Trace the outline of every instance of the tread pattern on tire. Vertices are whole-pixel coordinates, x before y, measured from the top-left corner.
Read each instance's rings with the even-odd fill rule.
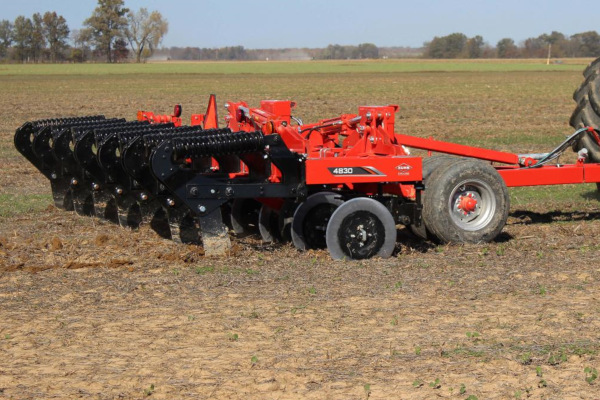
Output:
[[[574,93],[573,97],[577,105],[571,116],[569,123],[575,129],[579,129],[586,126],[590,126],[597,129],[600,129],[600,58],[596,58],[583,72],[584,77],[584,81]],[[579,141],[573,145],[573,150],[577,152],[583,148],[588,149],[589,161],[594,162],[600,162],[600,148],[591,134],[588,133],[583,135]]]
[[[587,78],[590,74],[599,69],[600,69],[600,57],[590,63],[586,68],[583,73],[584,77]]]
[[[445,168],[447,164],[461,160],[462,158],[445,154],[441,154],[435,155],[423,159],[422,177],[426,188],[429,176],[438,169]],[[427,240],[440,241],[427,227],[427,223],[426,219],[423,215],[420,228],[412,224],[410,227],[413,234],[418,237]],[[423,197],[427,196],[426,189],[423,193]]]

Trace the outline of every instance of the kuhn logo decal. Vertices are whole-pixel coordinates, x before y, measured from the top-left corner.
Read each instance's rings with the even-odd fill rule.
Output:
[[[410,169],[411,171],[413,167],[405,163],[404,163],[397,166],[396,167],[397,171],[398,169],[398,175],[409,175],[410,173]]]

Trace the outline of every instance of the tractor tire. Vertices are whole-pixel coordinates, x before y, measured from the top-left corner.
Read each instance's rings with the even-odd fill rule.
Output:
[[[430,176],[423,202],[423,219],[427,227],[440,243],[478,243],[491,241],[501,232],[507,221],[510,205],[508,190],[502,178],[491,165],[481,161],[469,159],[463,159],[448,164],[443,168],[438,168]]]
[[[586,68],[583,73],[584,77],[586,78],[595,71],[597,71],[599,68],[600,70],[600,57],[590,63]]]
[[[589,65],[584,72],[584,81],[574,93],[573,97],[577,105],[570,119],[570,124],[573,128],[578,129],[588,126],[598,129],[600,128],[600,57]],[[576,152],[585,147],[588,151],[588,161],[596,163],[600,162],[600,147],[590,132],[586,132],[579,141],[574,144],[573,149]]]
[[[426,196],[428,179],[432,172],[440,168],[445,168],[450,163],[451,163],[461,159],[457,157],[448,155],[434,155],[434,156],[423,158],[422,173],[423,182],[425,182],[425,190],[422,196]],[[409,225],[411,230],[414,235],[422,239],[429,240],[437,240],[427,227],[427,223],[423,217],[419,227],[414,224]]]

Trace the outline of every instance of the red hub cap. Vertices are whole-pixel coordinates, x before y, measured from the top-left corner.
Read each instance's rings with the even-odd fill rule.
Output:
[[[461,196],[460,201],[458,208],[463,211],[466,216],[469,213],[476,211],[477,201],[471,193],[470,193],[465,196]]]

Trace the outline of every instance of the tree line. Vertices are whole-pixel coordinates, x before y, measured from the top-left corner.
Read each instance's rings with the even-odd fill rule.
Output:
[[[318,59],[328,60],[339,59],[364,59],[418,57],[443,59],[462,58],[494,58],[595,57],[600,55],[600,35],[594,30],[568,36],[556,31],[527,39],[518,44],[512,38],[503,38],[494,46],[489,44],[479,35],[470,38],[462,33],[453,33],[445,36],[435,37],[420,49],[399,47],[379,47],[372,43],[363,43],[356,46],[331,44],[325,48],[263,49],[246,49],[242,46],[231,46],[218,48],[174,47],[167,49],[158,49],[168,30],[168,22],[159,12],[141,8],[136,12],[125,7],[124,0],[97,0],[97,6],[83,24],[83,28],[71,31],[64,17],[53,11],[34,14],[30,17],[18,16],[14,21],[0,20],[0,60],[10,60],[23,63],[52,62],[81,62],[94,61],[119,62],[132,58],[141,63],[157,52],[165,59],[186,60],[244,60],[295,59],[299,60]]]
[[[291,49],[247,49],[242,46],[236,46],[217,48],[177,47],[173,47],[161,50],[160,54],[169,59],[180,60],[266,60],[270,59],[274,60],[283,58],[292,59],[374,59],[380,58],[380,51],[378,47],[371,43],[364,43],[357,46],[345,46],[334,44],[322,49],[297,48]]]
[[[503,38],[493,47],[486,43],[481,36],[469,38],[462,33],[453,33],[447,36],[437,37],[424,45],[423,57],[428,58],[448,59],[457,58],[538,58],[593,57],[597,57],[600,53],[600,35],[595,31],[590,31],[579,33],[570,36],[554,31],[549,34],[543,34],[537,37],[528,38],[518,45],[510,38]]]
[[[157,11],[149,11],[145,8],[141,8],[137,11],[132,11],[126,8],[123,0],[98,0],[98,5],[84,22],[83,29],[71,31],[64,17],[52,11],[34,14],[30,17],[18,16],[14,21],[0,20],[0,58],[23,62],[61,62],[65,61],[78,62],[105,60],[110,63],[122,61],[133,56],[138,63],[151,56],[158,47],[168,30],[168,21]]]
[[[320,59],[324,60],[345,59],[364,59],[417,57],[441,59],[465,58],[469,59],[484,58],[545,58],[550,56],[554,58],[577,57],[596,57],[600,55],[600,36],[595,30],[568,36],[554,30],[552,33],[529,38],[517,45],[512,38],[502,38],[494,47],[490,45],[479,35],[469,38],[464,33],[455,33],[440,37],[435,37],[421,49],[397,47],[378,47],[372,43],[364,43],[357,46],[347,45],[331,44],[324,48],[266,49],[246,49],[242,46],[216,48],[176,47],[161,50],[160,54],[166,59],[183,60],[253,60],[280,59],[282,54],[286,54],[286,59]]]

